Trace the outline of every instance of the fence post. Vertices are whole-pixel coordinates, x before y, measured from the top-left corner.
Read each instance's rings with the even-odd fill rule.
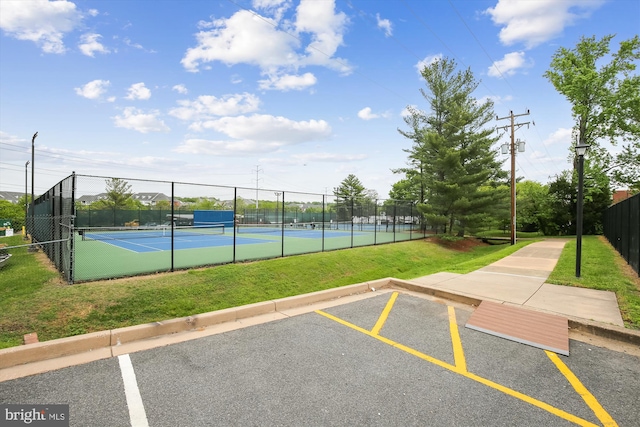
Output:
[[[234,191],[233,210],[234,214],[233,221],[233,263],[237,262],[236,261],[236,238],[238,226],[237,228],[236,224],[240,222],[237,216],[237,187],[234,187]]]
[[[170,222],[171,228],[171,264],[170,271],[174,272],[174,215],[175,209],[174,188],[175,184],[172,180],[171,185],[171,218]]]
[[[326,221],[325,214],[326,200],[326,196],[324,193],[322,196],[322,235],[321,240],[322,240],[321,244],[322,252],[324,252],[325,248],[325,231]]]
[[[76,179],[75,171],[73,171],[71,178],[71,214],[69,226],[69,271],[68,284],[74,284],[75,268],[75,234],[74,230],[76,213],[75,199]]]
[[[282,210],[281,229],[281,233],[282,237],[281,242],[281,256],[284,257],[285,255],[284,249],[285,247],[285,230],[284,217],[285,197],[285,193],[283,190],[282,195],[282,207],[281,212]],[[278,217],[278,208],[276,203],[276,223],[281,219],[279,218]]]

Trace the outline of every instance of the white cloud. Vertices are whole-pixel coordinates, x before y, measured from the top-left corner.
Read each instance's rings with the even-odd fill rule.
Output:
[[[98,41],[102,36],[99,34],[92,33],[88,33],[81,36],[81,42],[78,46],[80,50],[83,54],[87,56],[94,57],[95,52],[106,54],[111,52],[106,48]]]
[[[188,92],[188,91],[185,85],[181,84],[180,84],[172,86],[172,90],[173,90],[181,94],[187,94]]]
[[[298,58],[293,49],[299,44],[296,39],[276,28],[276,23],[267,18],[261,19],[255,16],[249,11],[241,10],[227,19],[214,20],[210,24],[213,29],[206,31],[201,31],[196,34],[197,46],[188,49],[181,62],[187,71],[197,72],[200,65],[215,61],[220,61],[228,65],[246,63],[258,66],[265,70],[286,65],[294,65]]]
[[[238,140],[250,140],[267,142],[280,146],[295,144],[324,139],[330,136],[331,128],[327,122],[323,120],[295,121],[280,116],[264,115],[255,114],[251,116],[225,117],[215,120],[207,121],[198,125],[202,129],[211,129]]]
[[[186,100],[181,100],[176,103],[181,106],[170,110],[169,114],[182,120],[201,120],[219,116],[234,115],[253,112],[258,109],[260,102],[259,98],[252,94],[246,93],[241,94],[225,95],[220,98],[213,96],[203,95],[192,101]]]
[[[290,6],[291,0],[252,0],[252,4],[254,8],[267,9],[277,7],[281,7]]]
[[[110,85],[110,81],[106,80],[101,80],[97,79],[87,83],[79,88],[74,88],[76,93],[77,94],[88,99],[98,99],[106,92],[109,85]]]
[[[34,42],[46,53],[62,53],[66,51],[63,40],[64,35],[74,30],[81,23],[82,17],[75,4],[64,0],[52,2],[44,0],[31,0],[29,1],[0,1],[0,27],[6,34],[19,40],[25,40]]]
[[[369,107],[365,107],[357,113],[358,117],[364,120],[370,120],[380,118],[388,118],[391,114],[387,112],[383,113],[372,113],[372,109]]]
[[[510,45],[521,42],[529,49],[560,35],[566,26],[572,25],[579,19],[588,17],[590,13],[602,5],[605,0],[565,0],[561,1],[553,0],[499,0],[495,7],[486,9],[485,13],[490,15],[494,23],[502,27],[499,34],[501,42],[505,45]]]
[[[376,14],[377,24],[378,28],[383,29],[386,37],[390,37],[392,34],[392,23],[387,19],[381,19],[379,14]]]
[[[570,128],[559,128],[549,135],[543,142],[544,146],[559,145],[569,146],[573,143],[572,140],[572,134],[573,130]]]
[[[443,57],[443,53],[438,53],[440,54],[431,55],[427,56],[422,60],[415,64],[418,74],[422,75],[421,74],[423,69],[437,61],[441,60]]]
[[[151,111],[147,113],[133,107],[127,107],[123,110],[123,114],[113,117],[114,123],[116,127],[134,130],[142,133],[157,132],[167,132],[171,129],[162,121],[157,117],[161,114],[157,111]]]
[[[260,9],[269,14],[273,16],[276,21],[280,21],[283,15],[291,6],[292,0],[252,0],[252,6],[257,9]]]
[[[484,96],[478,99],[477,102],[478,105],[482,105],[488,100],[492,100],[494,103],[494,105],[499,105],[505,102],[509,102],[514,98],[510,95],[508,95],[503,97],[496,95],[487,95],[489,96]]]
[[[349,22],[347,17],[343,12],[335,13],[335,0],[322,1],[310,0],[301,0],[297,8],[295,26],[298,31],[311,33],[311,42],[306,49],[308,56],[302,60],[302,64],[322,65],[339,70],[344,73],[350,73],[350,67],[346,65],[346,60],[340,59],[338,63],[332,59],[334,54],[343,41],[343,35]]]
[[[370,107],[366,107],[364,108],[357,113],[358,117],[364,120],[369,120],[373,119],[378,118],[378,115],[374,114],[372,114],[372,110]]]
[[[419,110],[418,106],[414,105],[410,105],[406,107],[400,112],[401,117],[408,117],[412,115],[412,112],[419,111]]]
[[[287,74],[279,76],[272,76],[264,80],[259,80],[260,89],[267,90],[279,90],[283,91],[294,90],[301,90],[314,85],[317,83],[317,78],[311,73],[306,73],[302,75],[293,75]]]
[[[126,99],[133,100],[148,100],[151,96],[151,91],[147,88],[146,88],[144,82],[139,82],[141,83],[136,83],[131,85],[128,90],[128,95],[127,93]]]
[[[281,146],[274,143],[260,143],[256,141],[248,140],[217,140],[195,139],[188,139],[174,150],[179,153],[205,155],[226,156],[243,155],[275,151]]]
[[[188,48],[181,62],[187,71],[197,72],[211,62],[218,61],[231,65],[243,63],[258,66],[264,74],[272,76],[283,74],[286,70],[295,70],[306,65],[319,65],[339,70],[344,73],[350,73],[350,67],[346,61],[333,56],[343,41],[343,36],[348,20],[344,13],[335,13],[335,0],[320,1],[302,0],[296,9],[295,21],[281,21],[282,12],[289,7],[290,2],[265,1],[254,1],[254,6],[265,10],[263,15],[245,10],[240,10],[227,19],[218,19],[207,22],[200,22],[201,31],[196,34],[196,47]],[[301,40],[311,37],[308,46],[302,46]]]
[[[488,68],[488,75],[492,77],[504,77],[514,75],[518,69],[528,66],[525,61],[525,53],[521,51],[522,52],[516,52],[506,53],[502,60],[495,61],[493,65]]]

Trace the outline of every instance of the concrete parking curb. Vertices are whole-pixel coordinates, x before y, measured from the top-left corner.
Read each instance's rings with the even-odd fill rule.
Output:
[[[390,279],[382,279],[374,281],[367,282],[295,296],[262,302],[179,318],[75,336],[8,348],[0,350],[0,369],[92,351],[99,349],[118,346],[127,343],[204,328],[222,323],[235,321],[278,311],[365,292],[382,287],[388,283]]]
[[[0,369],[5,369],[21,365],[85,353],[99,350],[103,352],[111,347],[111,356],[118,352],[113,349],[120,345],[178,333],[204,329],[208,327],[317,303],[386,288],[399,288],[477,307],[483,300],[450,292],[409,281],[393,278],[385,278],[377,280],[295,296],[262,302],[158,322],[115,329],[8,348],[0,350]],[[631,330],[613,325],[603,324],[582,319],[569,318],[569,327],[596,336],[640,346],[640,331]]]

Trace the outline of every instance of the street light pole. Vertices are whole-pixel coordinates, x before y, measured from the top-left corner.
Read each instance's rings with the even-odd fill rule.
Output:
[[[277,191],[273,193],[275,194],[277,198],[276,207],[276,223],[277,223],[279,218],[278,217],[279,198],[282,193]]]
[[[35,220],[34,218],[35,212],[34,181],[35,159],[35,151],[34,146],[35,140],[38,135],[37,131],[32,138],[32,148],[31,171],[31,206],[32,204],[31,220],[29,229],[31,232],[32,239],[35,225]]]
[[[576,233],[577,237],[576,246],[576,277],[579,278],[581,274],[581,261],[582,239],[583,217],[583,192],[584,156],[589,146],[585,144],[581,140],[580,144],[575,147],[576,152],[578,156],[578,195],[577,200]]]
[[[25,163],[25,232],[23,238],[25,241],[28,237],[28,231],[26,225],[27,225],[28,211],[28,204],[29,206],[28,199],[28,165],[30,164],[30,160]]]

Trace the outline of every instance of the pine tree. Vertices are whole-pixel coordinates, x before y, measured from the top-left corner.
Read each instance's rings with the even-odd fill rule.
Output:
[[[405,120],[411,131],[398,131],[404,136],[414,141],[409,151],[409,167],[395,172],[403,172],[419,189],[422,203],[417,206],[429,224],[442,227],[450,234],[456,231],[463,236],[465,228],[476,228],[491,217],[503,215],[502,209],[508,209],[505,198],[509,195],[503,188],[498,188],[499,179],[506,177],[506,173],[500,169],[502,162],[497,159],[497,151],[491,148],[498,138],[492,135],[493,129],[486,126],[493,118],[493,102],[488,100],[481,104],[471,95],[479,85],[470,70],[456,71],[455,60],[444,58],[427,65],[421,72],[428,90],[420,90],[431,110],[429,115],[415,108],[409,108],[410,114]]]

